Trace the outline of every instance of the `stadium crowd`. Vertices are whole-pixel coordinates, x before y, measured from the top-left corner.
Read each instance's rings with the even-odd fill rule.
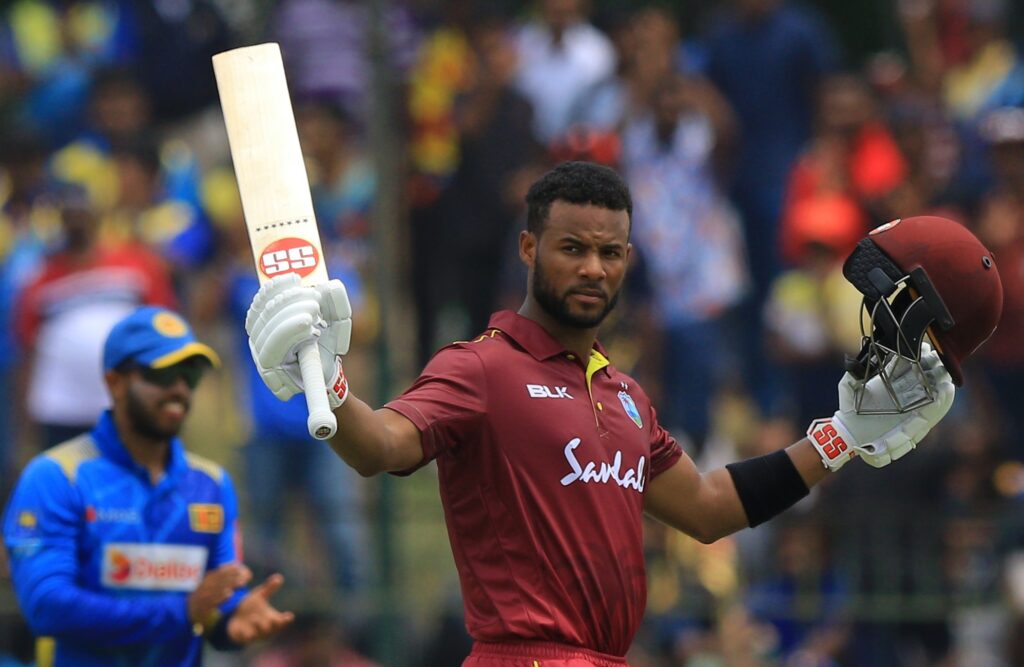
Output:
[[[899,0],[876,22],[884,49],[858,53],[828,4],[773,0],[692,3],[541,0],[534,2],[300,0],[230,1],[16,0],[0,8],[0,461],[0,498],[32,455],[88,429],[108,401],[101,380],[101,345],[112,324],[141,303],[177,307],[218,347],[227,365],[204,386],[191,443],[238,474],[247,563],[258,571],[284,570],[299,621],[285,637],[209,664],[370,665],[381,656],[376,490],[306,434],[303,402],[280,403],[263,387],[250,358],[242,322],[257,285],[209,60],[216,51],[267,40],[281,43],[330,274],[344,280],[355,309],[353,350],[344,362],[364,395],[375,381],[401,390],[403,373],[379,374],[384,322],[412,327],[405,337],[417,365],[443,344],[481,332],[492,310],[520,305],[523,280],[514,249],[528,183],[560,160],[590,160],[617,168],[632,189],[634,261],[624,297],[601,337],[615,365],[642,380],[666,424],[702,466],[776,450],[795,440],[810,420],[832,412],[844,355],[860,346],[860,296],[841,276],[842,261],[867,230],[901,216],[938,214],[965,224],[996,254],[1005,294],[1002,324],[973,361],[954,410],[917,452],[888,469],[859,469],[823,485],[784,517],[707,546],[648,523],[649,616],[629,658],[634,667],[1010,666],[1024,664],[1024,296],[1024,64],[1020,9],[1003,0]],[[402,665],[458,666],[468,650],[452,575],[425,623],[413,619],[398,597]],[[377,198],[384,182],[401,183],[399,301],[381,290]],[[32,645],[0,565],[0,665],[31,664]],[[381,82],[395,87],[400,173],[382,174],[372,131]],[[384,37],[383,64],[371,60],[373,30]],[[440,520],[414,533],[444,542]],[[450,567],[443,557],[437,563],[405,562],[405,569]],[[408,309],[398,318],[381,317],[386,308]]]

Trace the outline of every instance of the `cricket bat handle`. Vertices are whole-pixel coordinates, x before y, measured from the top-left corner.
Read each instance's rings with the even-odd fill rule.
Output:
[[[311,436],[319,440],[326,440],[335,434],[337,427],[337,420],[330,408],[321,362],[319,349],[316,340],[310,340],[298,349],[298,358],[305,394],[309,416],[307,422],[307,427]]]

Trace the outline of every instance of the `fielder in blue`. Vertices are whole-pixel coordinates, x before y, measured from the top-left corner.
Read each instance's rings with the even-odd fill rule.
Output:
[[[174,312],[145,306],[118,323],[110,333],[104,348],[104,372],[112,403],[91,432],[48,450],[31,461],[22,474],[4,516],[3,529],[15,590],[22,610],[35,635],[54,638],[53,664],[59,666],[200,666],[204,637],[217,648],[228,649],[274,634],[293,620],[293,614],[276,610],[268,599],[284,582],[279,573],[247,592],[251,573],[240,561],[236,495],[230,478],[220,466],[186,451],[177,435],[187,417],[194,390],[205,370],[220,363],[214,350],[196,340],[187,323]]]

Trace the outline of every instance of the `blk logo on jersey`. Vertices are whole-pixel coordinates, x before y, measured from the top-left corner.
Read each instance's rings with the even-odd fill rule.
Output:
[[[625,391],[618,392],[618,397],[626,413],[636,425],[639,428],[643,428],[643,421],[634,401],[630,395]]]
[[[569,393],[567,387],[549,387],[545,385],[533,384],[527,384],[526,388],[531,398],[574,399]]]
[[[190,592],[196,589],[204,572],[209,550],[205,547],[196,545],[149,544],[142,543],[108,543],[104,547],[101,576],[101,581],[107,588]]]

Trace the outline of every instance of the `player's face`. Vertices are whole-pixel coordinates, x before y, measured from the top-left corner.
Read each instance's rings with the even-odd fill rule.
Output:
[[[200,378],[204,367],[201,362],[193,359],[162,369],[135,368],[128,372],[127,382],[122,395],[126,414],[133,429],[139,434],[149,438],[162,440],[176,436],[180,431],[190,408],[192,393]]]
[[[593,328],[598,326],[612,309],[617,301],[624,277],[631,247],[629,243],[629,217],[625,211],[615,211],[592,205],[576,205],[557,200],[551,206],[548,218],[539,239],[525,231],[521,244],[521,253],[531,271],[529,289],[533,298],[544,311],[559,323],[574,328]]]

